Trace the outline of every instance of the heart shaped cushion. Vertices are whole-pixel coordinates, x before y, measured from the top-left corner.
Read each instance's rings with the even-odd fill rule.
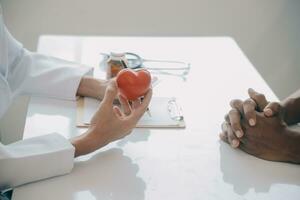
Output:
[[[129,100],[135,100],[142,96],[144,96],[149,89],[151,84],[151,77],[150,72],[144,69],[143,69],[136,71],[127,68],[122,70],[117,74],[116,80],[119,90],[120,94],[127,98]]]

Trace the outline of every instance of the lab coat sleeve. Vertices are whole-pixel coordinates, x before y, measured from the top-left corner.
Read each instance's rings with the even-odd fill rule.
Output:
[[[20,61],[19,65],[20,68],[25,67],[29,68],[28,76],[22,85],[22,92],[26,94],[44,96],[62,99],[71,100],[76,100],[76,95],[82,76],[87,75],[92,75],[92,68],[86,66],[84,67],[78,64],[60,59],[39,54],[38,53],[34,53],[24,50],[24,54]]]
[[[0,143],[0,190],[15,187],[27,183],[51,177],[65,174],[70,172],[73,167],[74,153],[75,150],[68,140],[58,134],[54,133],[48,135],[37,137],[16,142],[5,146]]]
[[[82,76],[87,75],[92,75],[93,68],[79,64],[48,56],[37,53],[34,53],[27,50],[16,40],[12,36],[4,26],[5,35],[8,48],[8,82],[13,93],[17,93],[50,97],[69,100],[75,100],[78,87]]]

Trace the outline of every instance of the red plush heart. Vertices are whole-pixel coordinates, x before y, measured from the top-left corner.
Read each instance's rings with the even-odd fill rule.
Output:
[[[136,71],[127,68],[120,71],[117,75],[116,79],[117,85],[121,94],[129,100],[135,100],[142,96],[144,96],[149,89],[151,84],[151,77],[150,73],[146,70],[143,69]]]

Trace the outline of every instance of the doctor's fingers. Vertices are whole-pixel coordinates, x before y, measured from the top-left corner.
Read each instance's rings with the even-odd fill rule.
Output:
[[[108,85],[106,89],[104,97],[101,103],[107,106],[112,106],[114,102],[117,95],[118,91],[115,80],[111,80]]]
[[[139,107],[141,103],[142,100],[141,99],[137,99],[137,100],[132,101],[132,108],[135,109]]]
[[[147,110],[151,100],[152,96],[152,90],[151,87],[144,97],[142,102],[139,105],[137,101],[136,104],[133,108],[133,110],[130,117],[136,119],[134,120],[139,120],[144,114]]]
[[[118,96],[119,100],[119,101],[121,105],[123,111],[125,115],[129,115],[132,111],[129,101],[123,96],[121,95]]]
[[[122,110],[117,106],[114,106],[113,109],[113,111],[117,118],[121,120],[122,118],[123,120],[126,115],[122,112],[124,111],[120,111]]]

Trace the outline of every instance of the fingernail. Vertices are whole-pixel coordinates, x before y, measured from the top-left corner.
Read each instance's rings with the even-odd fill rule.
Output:
[[[250,126],[254,126],[255,124],[255,120],[254,119],[250,119],[249,122]]]
[[[235,132],[237,137],[241,138],[243,135],[243,133],[239,130]]]
[[[266,108],[264,111],[264,112],[267,116],[271,116],[273,112],[272,111],[270,108]]]
[[[254,94],[255,92],[256,91],[252,88],[249,88],[248,91],[248,93],[250,93]]]
[[[233,148],[237,148],[239,145],[239,141],[237,139],[233,139],[235,140],[232,140],[232,144],[231,144]]]

